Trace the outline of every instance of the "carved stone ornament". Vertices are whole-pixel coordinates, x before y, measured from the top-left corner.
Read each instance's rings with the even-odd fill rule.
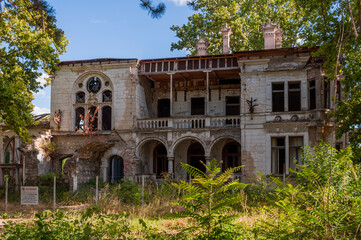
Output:
[[[89,94],[88,101],[88,103],[94,105],[98,103],[98,100],[97,99],[92,92]]]
[[[282,121],[282,117],[278,115],[279,116],[276,116],[274,120],[277,122],[281,122]]]
[[[291,117],[291,121],[294,122],[298,121],[299,119],[298,115],[294,115]]]

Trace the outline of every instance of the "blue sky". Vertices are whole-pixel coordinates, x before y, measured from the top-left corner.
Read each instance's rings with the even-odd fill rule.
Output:
[[[63,29],[70,43],[67,48],[67,52],[60,57],[61,61],[72,60],[77,60],[97,58],[137,58],[141,59],[171,57],[183,56],[187,54],[185,51],[178,51],[170,52],[170,44],[177,41],[175,33],[169,29],[173,25],[181,25],[187,23],[187,17],[193,14],[193,11],[185,5],[186,0],[164,0],[167,6],[166,14],[160,19],[153,19],[148,16],[147,12],[139,7],[140,0],[104,0],[100,1],[90,0],[48,0],[49,4],[54,7],[59,27]],[[38,114],[50,112],[50,87],[46,87],[35,94],[34,106],[34,114]],[[152,0],[156,3],[160,1]]]

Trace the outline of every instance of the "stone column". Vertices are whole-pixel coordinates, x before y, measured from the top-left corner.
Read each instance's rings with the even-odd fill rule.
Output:
[[[173,74],[174,73],[170,74],[170,115],[172,118],[173,114],[173,105],[172,107],[173,103],[173,88],[172,90],[173,86]]]
[[[205,156],[206,165],[209,167],[211,162],[211,158],[212,160],[211,156]]]
[[[168,173],[173,174],[174,174],[174,157],[167,157],[168,163]]]
[[[289,173],[289,159],[290,161],[289,156],[289,136],[287,135],[285,139],[285,156],[286,154],[285,159],[285,174],[288,175]]]
[[[206,116],[208,116],[209,112],[209,71],[207,71],[206,74],[206,87],[207,85],[206,92]]]

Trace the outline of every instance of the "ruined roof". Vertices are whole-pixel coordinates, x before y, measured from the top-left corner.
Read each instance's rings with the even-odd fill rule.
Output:
[[[241,56],[258,55],[262,55],[281,54],[299,53],[308,52],[314,52],[318,50],[320,48],[317,46],[315,47],[295,47],[287,48],[269,49],[255,50],[247,51],[243,51],[235,52],[234,55]]]
[[[60,66],[67,65],[78,64],[83,65],[81,64],[98,65],[103,63],[107,64],[118,63],[130,63],[140,61],[136,58],[98,58],[96,59],[77,60],[65,61],[61,61],[59,65]]]
[[[50,127],[50,113],[44,113],[46,114],[34,115],[33,116],[33,120],[37,122],[39,123],[37,124],[33,124],[27,127],[38,127],[36,126]],[[1,120],[0,121],[0,128],[8,129],[5,123]]]
[[[297,53],[308,52],[312,52],[316,51],[320,48],[318,47],[293,47],[289,48],[267,49],[258,50],[240,51],[235,52],[231,54],[210,55],[202,56],[189,56],[181,57],[165,58],[145,59],[141,60],[142,62],[163,61],[187,59],[196,59],[215,58],[219,57],[238,56],[245,56],[256,55],[254,56],[262,55],[283,54]]]
[[[50,119],[50,113],[44,113],[46,114],[34,115],[33,116],[34,121],[49,121]]]

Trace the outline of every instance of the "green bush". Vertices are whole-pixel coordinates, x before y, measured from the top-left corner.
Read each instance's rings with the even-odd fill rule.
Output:
[[[347,239],[352,238],[357,239],[361,238],[360,228],[361,224],[361,195],[360,166],[352,163],[352,153],[350,149],[341,151],[337,151],[327,144],[322,143],[312,149],[308,147],[304,148],[303,161],[303,165],[299,166],[296,172],[296,183],[293,185],[289,183],[285,184],[278,182],[278,186],[273,190],[274,200],[270,202],[270,207],[267,207],[269,218],[263,221],[258,222],[254,230],[258,238],[271,239],[289,239],[294,238],[301,239]]]
[[[190,165],[182,163],[182,167],[192,178],[191,182],[185,181],[181,181],[178,183],[174,183],[174,186],[185,191],[185,195],[176,204],[184,207],[187,211],[175,213],[175,216],[182,217],[191,217],[195,222],[194,226],[184,229],[190,231],[199,231],[198,235],[200,239],[216,239],[215,237],[221,232],[220,229],[229,229],[229,231],[224,232],[224,234],[229,233],[228,237],[232,237],[233,232],[231,223],[235,216],[235,215],[229,213],[232,204],[238,203],[242,200],[240,193],[246,186],[246,184],[237,182],[239,180],[232,180],[233,173],[239,171],[242,166],[228,169],[221,173],[221,169],[218,164],[216,159],[212,159],[210,165],[208,166],[202,163],[208,171],[204,173],[198,169]]]

